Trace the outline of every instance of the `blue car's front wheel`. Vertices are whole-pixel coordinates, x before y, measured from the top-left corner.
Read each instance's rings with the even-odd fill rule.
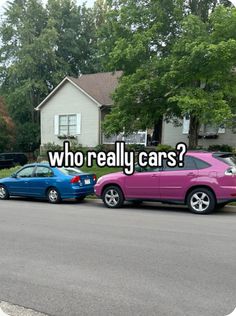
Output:
[[[4,200],[9,199],[9,193],[6,187],[2,185],[0,185],[0,199]]]
[[[54,204],[62,202],[61,201],[61,199],[60,194],[56,188],[52,187],[53,188],[49,188],[47,192],[47,197],[49,202]]]

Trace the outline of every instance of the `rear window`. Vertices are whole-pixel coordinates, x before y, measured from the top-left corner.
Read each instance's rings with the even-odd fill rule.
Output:
[[[213,155],[215,158],[224,162],[228,165],[232,167],[236,167],[236,156],[232,154],[213,154]]]
[[[197,167],[197,169],[203,169],[207,168],[211,166],[210,164],[198,158],[195,157],[193,158],[195,163]]]
[[[197,168],[194,161],[193,157],[189,156],[185,156],[184,161],[184,166],[182,167],[177,166],[173,167],[169,167],[167,164],[167,160],[165,160],[163,161],[164,166],[164,170],[167,171],[174,171],[191,170],[195,170]]]
[[[82,173],[82,171],[80,169],[76,168],[68,168],[62,167],[64,168],[58,168],[58,170],[62,172],[64,175],[68,175],[72,176]]]

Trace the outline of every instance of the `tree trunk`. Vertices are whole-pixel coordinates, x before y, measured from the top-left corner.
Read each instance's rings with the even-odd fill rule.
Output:
[[[199,128],[200,124],[198,118],[195,118],[197,117],[191,115],[190,118],[189,138],[189,149],[196,149],[198,145],[198,136]]]
[[[151,141],[152,141],[153,144],[157,145],[161,143],[162,137],[162,130],[163,118],[160,118],[159,120],[155,122],[154,127],[154,129]]]

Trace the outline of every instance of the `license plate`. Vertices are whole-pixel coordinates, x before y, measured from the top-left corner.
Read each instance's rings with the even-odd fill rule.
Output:
[[[90,179],[85,179],[85,183],[86,185],[90,184]]]

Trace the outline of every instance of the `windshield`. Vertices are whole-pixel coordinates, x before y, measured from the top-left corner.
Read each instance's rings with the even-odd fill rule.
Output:
[[[63,168],[59,168],[57,169],[63,173],[63,174],[72,176],[77,175],[83,172],[79,169],[77,168],[71,168],[61,167]]]

